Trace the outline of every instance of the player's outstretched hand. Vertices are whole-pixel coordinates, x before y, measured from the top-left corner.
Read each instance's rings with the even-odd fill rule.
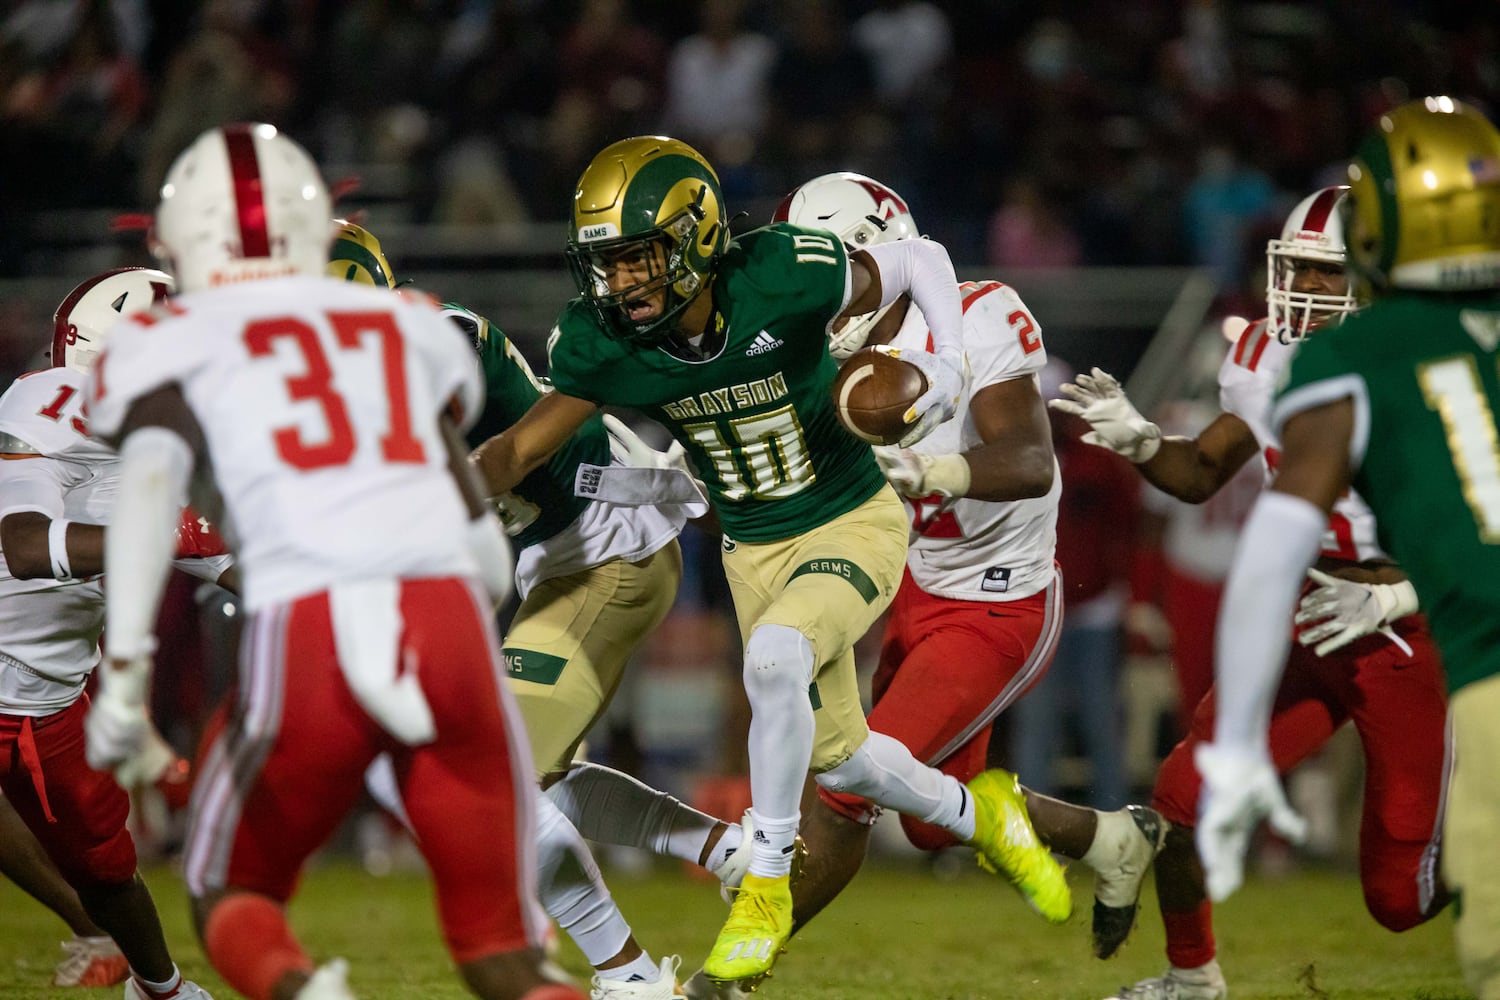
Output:
[[[692,471],[683,446],[675,439],[665,451],[658,450],[645,443],[629,426],[611,414],[604,414],[603,421],[610,440],[611,455],[617,463],[627,466],[642,468],[674,469],[692,475]]]
[[[1142,416],[1128,398],[1117,380],[1110,374],[1094,366],[1090,374],[1079,374],[1073,382],[1061,385],[1058,390],[1067,398],[1050,400],[1048,405],[1055,410],[1082,418],[1090,424],[1091,430],[1082,437],[1085,442],[1113,451],[1135,463],[1147,462],[1161,446],[1161,427]]]
[[[1290,807],[1268,754],[1263,748],[1222,748],[1212,743],[1198,745],[1193,757],[1203,781],[1196,839],[1209,897],[1216,902],[1223,901],[1243,883],[1244,863],[1250,837],[1263,817],[1279,833],[1296,844],[1306,839],[1306,821]]]
[[[971,470],[965,458],[959,454],[927,455],[910,449],[893,446],[876,446],[872,451],[886,479],[901,494],[910,497],[927,497],[935,494],[947,498],[962,496],[966,494],[971,484]]]

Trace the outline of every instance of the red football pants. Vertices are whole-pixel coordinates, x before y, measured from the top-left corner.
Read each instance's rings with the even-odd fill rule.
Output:
[[[872,688],[874,706],[868,717],[869,728],[901,741],[916,758],[965,782],[983,771],[993,720],[1042,678],[1053,660],[1062,622],[1061,578],[1057,575],[1045,590],[1020,600],[1004,602],[961,601],[929,595],[914,582],[908,569],[891,607]],[[908,839],[920,849],[934,851],[957,843],[947,831],[903,814],[901,820]],[[860,822],[873,822],[872,804],[860,797],[820,790],[823,801],[840,814]]]
[[[1422,922],[1442,908],[1448,898],[1437,877],[1440,803],[1445,782],[1446,689],[1440,659],[1423,617],[1413,614],[1396,623],[1396,631],[1415,651],[1411,658],[1382,635],[1367,636],[1324,658],[1295,642],[1274,704],[1268,744],[1275,766],[1283,774],[1319,750],[1342,724],[1352,719],[1364,748],[1366,771],[1360,839],[1360,874],[1367,908],[1380,924],[1398,932]],[[1171,751],[1158,772],[1152,803],[1173,824],[1195,825],[1201,781],[1192,759],[1196,745],[1212,739],[1215,709],[1212,689],[1197,707],[1188,736]]]
[[[365,769],[378,753],[391,753],[406,808],[434,878],[439,915],[448,949],[458,963],[540,944],[542,919],[535,897],[533,777],[521,721],[500,679],[498,645],[486,601],[461,579],[403,580],[400,591],[402,670],[416,673],[435,723],[437,738],[422,746],[408,746],[391,737],[354,699],[337,659],[328,595],[324,592],[260,611],[248,621],[241,653],[239,686],[227,724],[205,751],[192,805],[193,816],[184,862],[189,888],[196,897],[225,887],[256,892],[284,902],[291,897],[304,860],[327,839],[363,793]]]
[[[86,762],[83,722],[90,701],[84,694],[69,707],[53,714],[39,717],[0,715],[0,789],[67,879],[75,887],[96,884],[116,885],[131,880],[138,865],[135,847],[126,827],[130,801],[109,772],[93,771]]]

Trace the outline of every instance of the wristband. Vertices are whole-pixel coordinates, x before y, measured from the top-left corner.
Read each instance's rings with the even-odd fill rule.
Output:
[[[71,578],[72,574],[66,543],[67,528],[71,522],[61,518],[51,520],[48,532],[48,547],[53,577],[59,581],[65,581]]]

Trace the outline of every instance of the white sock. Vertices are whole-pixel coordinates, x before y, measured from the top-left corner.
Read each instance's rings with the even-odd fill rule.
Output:
[[[538,793],[536,832],[538,855],[538,895],[547,912],[577,945],[592,966],[617,957],[632,933],[605,885],[596,863],[579,833],[546,795]]]
[[[1097,872],[1102,864],[1115,865],[1120,857],[1122,845],[1126,844],[1135,829],[1134,822],[1125,810],[1109,811],[1096,811],[1096,831],[1088,849],[1080,860]]]
[[[794,844],[800,819],[798,813],[788,817],[764,817],[757,809],[751,808],[751,814],[754,827],[752,860],[749,869],[749,873],[764,878],[778,878],[789,874],[794,854]]]
[[[727,823],[724,833],[709,853],[704,866],[710,873],[715,873],[742,844],[744,834],[741,825],[734,823]]]
[[[942,827],[964,841],[972,840],[975,831],[974,812],[969,793],[955,778],[918,762],[903,743],[882,733],[871,732],[868,739],[841,765],[816,776],[818,783],[829,790],[859,795],[880,805]]]
[[[547,789],[547,795],[585,838],[596,842],[630,846],[697,864],[709,837],[719,820],[689,806],[669,794],[653,788],[624,773],[592,763],[576,763],[564,778]]]
[[[182,981],[179,968],[174,963],[172,974],[167,981],[159,982],[151,981],[138,973],[134,973],[137,980],[152,993],[161,994],[169,993],[176,989]]]
[[[600,979],[630,982],[655,983],[660,977],[660,968],[644,950],[637,958],[624,965],[607,969],[595,970]]]

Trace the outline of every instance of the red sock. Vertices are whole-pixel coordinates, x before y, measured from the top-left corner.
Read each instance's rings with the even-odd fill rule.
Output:
[[[1206,898],[1195,910],[1178,912],[1161,911],[1167,942],[1166,950],[1170,963],[1179,968],[1195,968],[1205,965],[1214,959],[1216,952],[1212,923],[1212,905]]]
[[[537,987],[522,996],[521,1000],[585,1000],[584,995],[573,987],[560,984],[550,984]]]
[[[207,920],[204,935],[205,950],[211,963],[229,985],[252,1000],[271,1000],[273,988],[282,977],[293,971],[313,973],[315,966],[294,938],[286,922],[283,909],[269,898],[251,893],[240,892],[227,896],[213,908]]]

